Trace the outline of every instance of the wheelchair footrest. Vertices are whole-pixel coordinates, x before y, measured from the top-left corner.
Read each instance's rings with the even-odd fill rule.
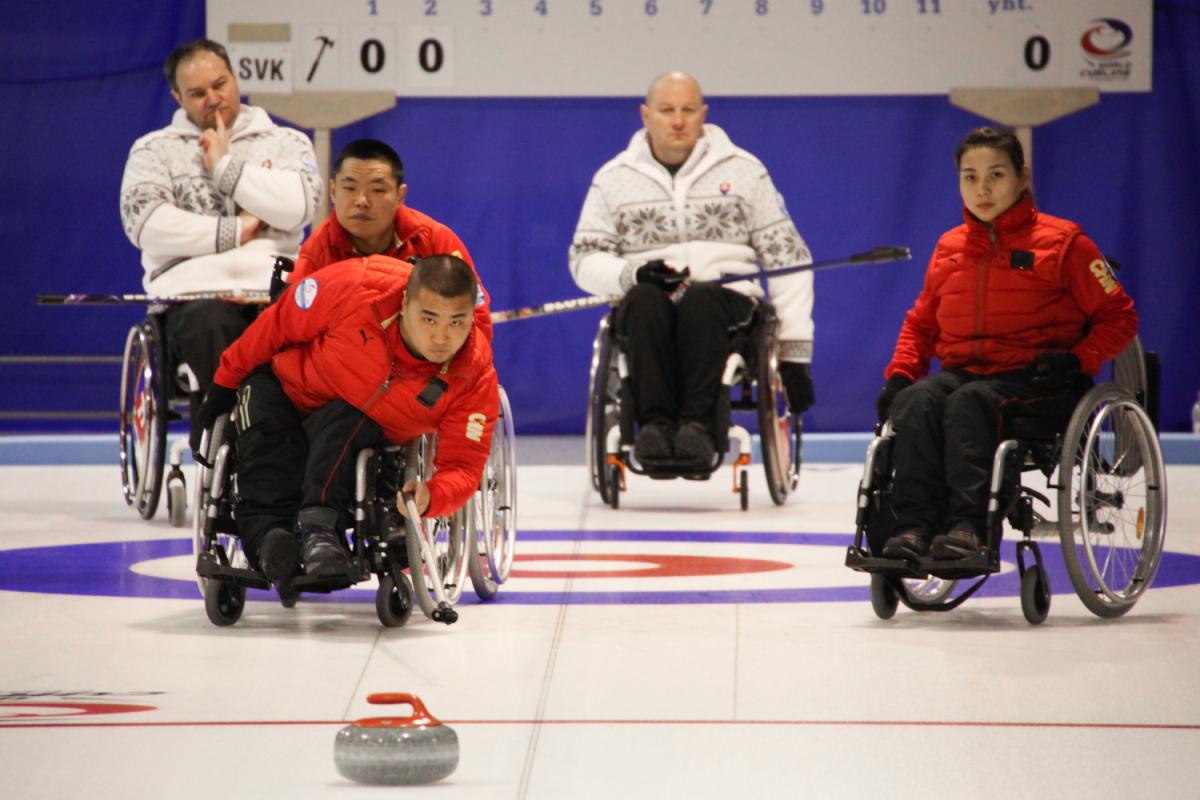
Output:
[[[902,578],[924,579],[928,573],[923,571],[914,563],[904,559],[893,559],[871,556],[861,548],[850,546],[847,551],[845,566],[860,572],[874,573]]]
[[[223,581],[247,588],[264,589],[270,589],[270,585],[264,576],[253,570],[221,565],[214,557],[202,555],[197,562],[197,576],[204,578]]]
[[[919,563],[922,570],[936,577],[949,580],[956,580],[997,573],[1000,569],[1000,562],[997,554],[989,549],[983,549],[967,557],[956,559],[935,559],[928,557],[920,559]]]

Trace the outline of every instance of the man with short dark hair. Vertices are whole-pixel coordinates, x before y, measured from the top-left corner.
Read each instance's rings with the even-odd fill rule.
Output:
[[[308,574],[335,577],[347,574],[349,562],[342,533],[352,520],[355,454],[361,449],[387,443],[400,444],[431,431],[439,434],[434,473],[428,484],[410,482],[401,489],[414,494],[419,514],[442,517],[464,505],[480,483],[499,406],[498,384],[489,342],[478,328],[488,311],[476,305],[478,286],[472,267],[456,256],[438,255],[411,263],[374,255],[334,264],[290,286],[224,353],[199,418],[206,429],[237,404],[238,532],[249,560],[263,571],[287,607],[296,601],[291,579],[302,563]]]
[[[724,362],[733,346],[733,333],[751,321],[755,298],[765,294],[754,276],[759,270],[809,263],[812,258],[761,161],[735,145],[719,127],[705,123],[707,108],[696,78],[681,72],[668,72],[654,78],[641,109],[642,125],[625,150],[598,170],[585,200],[570,251],[570,270],[579,287],[595,295],[625,295],[615,314],[616,331],[626,342],[637,434],[633,455],[640,461],[676,459],[709,468],[714,456],[712,426]],[[812,274],[805,272],[768,279],[768,289],[780,321],[779,372],[792,411],[800,414],[815,401],[808,367],[812,356]],[[746,275],[746,280],[719,287],[703,283],[727,275]],[[680,291],[687,276],[694,281]]]
[[[376,254],[407,260],[441,254],[454,255],[475,266],[466,247],[452,229],[404,203],[409,188],[404,181],[404,165],[395,150],[385,143],[374,139],[358,139],[347,144],[334,160],[329,186],[329,195],[333,208],[330,215],[304,243],[289,282],[295,283],[303,280],[327,265],[352,258]],[[489,306],[489,299],[481,284],[478,302],[485,311]],[[491,338],[491,321],[481,317],[479,321],[487,337]]]
[[[201,38],[177,47],[164,62],[164,71],[179,109],[168,126],[137,139],[129,154],[120,191],[120,213],[127,237],[142,253],[145,291],[157,296],[269,289],[276,254],[294,257],[321,198],[322,186],[312,144],[300,131],[276,126],[262,109],[241,104],[237,80],[223,45]],[[246,328],[253,309],[216,300],[200,300],[174,306],[166,313],[166,338],[176,357],[190,367],[203,393],[208,387],[222,350]]]

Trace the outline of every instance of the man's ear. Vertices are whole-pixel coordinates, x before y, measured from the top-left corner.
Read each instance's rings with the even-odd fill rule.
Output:
[[[173,89],[171,91],[171,95],[180,107],[184,105],[180,93]]]
[[[397,188],[398,204],[403,204],[407,194],[408,190],[407,184],[402,184]]]

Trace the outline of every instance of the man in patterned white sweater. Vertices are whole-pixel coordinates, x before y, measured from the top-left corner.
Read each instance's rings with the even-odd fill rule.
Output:
[[[142,252],[144,290],[155,296],[269,289],[276,254],[296,257],[303,234],[321,200],[322,183],[311,143],[301,132],[275,125],[262,109],[241,104],[237,81],[224,46],[201,38],[176,48],[164,62],[165,74],[179,108],[168,126],[138,139],[131,148],[120,189],[120,210],[125,233]],[[243,332],[253,315],[253,308],[217,300],[201,300],[171,306],[165,316],[165,336],[174,357],[189,366],[203,394],[210,384],[224,348]]]
[[[707,109],[697,80],[682,72],[667,72],[653,80],[640,111],[645,128],[634,135],[627,149],[603,166],[593,178],[571,246],[570,269],[580,288],[595,295],[625,294],[615,314],[616,333],[625,339],[638,432],[633,453],[640,462],[672,458],[707,466],[714,457],[712,426],[723,364],[733,345],[732,333],[749,321],[762,288],[753,275],[761,270],[810,263],[812,258],[761,161],[733,144],[721,128],[704,122]],[[792,411],[800,414],[815,402],[809,367],[812,355],[812,273],[804,272],[768,279],[768,293],[781,321],[780,373]],[[718,287],[699,283],[732,274],[747,274],[747,280]]]

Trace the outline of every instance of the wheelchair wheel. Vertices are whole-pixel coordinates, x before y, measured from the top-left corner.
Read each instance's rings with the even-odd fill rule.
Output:
[[[923,579],[909,578],[901,580],[908,599],[914,604],[934,604],[942,602],[954,589],[957,584],[956,580],[940,578],[930,575]]]
[[[601,320],[593,345],[593,351],[589,381],[589,410],[586,422],[586,440],[589,471],[593,486],[599,493],[604,504],[612,504],[608,479],[607,444],[608,432],[615,426],[619,425],[619,409],[620,381],[616,367],[609,315]]]
[[[161,323],[157,317],[150,316],[129,330],[124,350],[119,402],[120,462],[123,492],[127,504],[134,507],[142,518],[148,520],[154,516],[160,499],[162,477],[166,454],[169,393],[167,362]]]
[[[206,613],[210,621],[215,625],[221,627],[233,625],[239,620],[243,612],[245,604],[245,588],[224,580],[209,580],[204,593]]]
[[[1064,437],[1059,470],[1058,510],[1060,539],[1066,567],[1075,590],[1086,607],[1100,617],[1115,617],[1126,613],[1149,586],[1157,570],[1164,544],[1166,513],[1166,475],[1156,434],[1150,418],[1132,395],[1114,384],[1102,384],[1089,391],[1077,406]],[[1126,466],[1136,461],[1141,467],[1132,473]]]
[[[390,573],[385,573],[380,578],[375,600],[377,615],[384,627],[402,627],[408,620],[413,610],[413,591],[408,579],[403,573],[398,573],[395,577]]]
[[[621,479],[621,471],[619,466],[615,465],[611,465],[607,470],[608,479],[606,483],[609,496],[608,502],[612,509],[618,510],[620,505]]]
[[[1051,597],[1048,585],[1042,579],[1040,571],[1034,567],[1025,571],[1021,578],[1021,586],[1020,595],[1023,614],[1029,623],[1035,625],[1042,623],[1047,617],[1050,605]]]
[[[1135,337],[1125,349],[1111,363],[1112,381],[1118,386],[1126,390],[1145,410],[1149,395],[1149,378],[1146,366],[1145,354],[1139,339]],[[1129,456],[1118,468],[1123,475],[1133,475],[1143,467],[1138,447],[1124,447]],[[1118,437],[1127,440],[1136,434],[1135,430],[1122,420],[1118,420],[1115,432]]]
[[[882,620],[890,619],[895,615],[899,602],[898,593],[890,581],[882,575],[876,573],[871,575],[870,590],[870,597],[872,609],[878,618]]]
[[[800,415],[792,413],[788,408],[786,395],[778,369],[777,341],[773,331],[759,335],[756,358],[757,408],[762,456],[770,495],[775,505],[783,505],[788,495],[798,485],[801,457],[801,426]]]
[[[169,521],[172,527],[182,528],[186,526],[187,506],[186,496],[187,492],[185,484],[181,478],[177,480],[167,480],[167,504]]]
[[[480,488],[473,497],[467,510],[468,570],[475,593],[482,600],[493,599],[499,587],[509,577],[515,553],[517,509],[515,438],[513,418],[506,392],[500,387],[500,415],[494,430],[489,458],[485,468]]]
[[[202,553],[211,548],[218,548],[223,551],[226,561],[235,568],[249,568],[249,562],[241,547],[241,540],[221,528],[232,529],[232,524],[222,524],[221,517],[227,515],[229,506],[224,483],[232,468],[232,423],[228,417],[223,417],[215,423],[206,441],[205,458],[213,467],[196,464],[193,482],[193,555],[197,560]],[[215,582],[197,575],[197,584],[201,593],[207,600],[209,587]]]

